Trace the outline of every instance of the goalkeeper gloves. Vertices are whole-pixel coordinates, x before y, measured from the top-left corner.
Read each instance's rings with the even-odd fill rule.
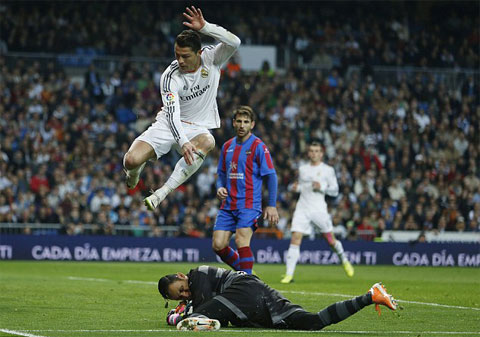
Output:
[[[176,326],[178,322],[179,322],[183,319],[183,315],[175,313],[174,310],[175,309],[172,309],[167,316],[167,318],[166,320],[168,325]]]
[[[168,325],[171,325],[176,326],[178,322],[180,322],[187,315],[189,310],[191,306],[191,302],[187,304],[187,302],[183,301],[179,303],[175,309],[172,309],[168,312],[166,320]]]

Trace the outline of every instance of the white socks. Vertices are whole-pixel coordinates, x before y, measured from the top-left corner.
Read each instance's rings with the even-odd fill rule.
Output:
[[[187,165],[183,157],[178,161],[171,175],[163,187],[167,187],[169,190],[168,192],[174,190],[182,184],[192,176],[198,169],[202,164],[204,160],[205,156],[202,152],[198,151],[194,153],[194,161],[191,165]]]
[[[290,244],[287,254],[286,261],[286,275],[293,276],[295,271],[296,265],[300,257],[300,246],[296,245]],[[343,264],[347,259],[345,255],[342,243],[337,239],[333,247],[333,249],[341,260]]]
[[[334,251],[335,251],[340,259],[341,259],[342,263],[343,263],[348,260],[347,259],[344,253],[344,251],[342,243],[338,240],[336,240],[336,241],[333,247],[332,247]]]
[[[300,246],[296,245],[290,244],[287,255],[286,262],[286,275],[293,276],[296,266],[300,256]]]

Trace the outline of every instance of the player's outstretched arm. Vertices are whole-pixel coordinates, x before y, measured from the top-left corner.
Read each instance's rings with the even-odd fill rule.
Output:
[[[204,18],[201,9],[191,6],[189,9],[188,6],[183,14],[188,21],[182,22],[185,26],[191,29],[196,30],[204,34],[212,37],[221,42],[215,49],[214,60],[214,64],[221,65],[227,61],[235,52],[241,44],[241,40],[235,35],[224,28],[214,24],[208,23]]]

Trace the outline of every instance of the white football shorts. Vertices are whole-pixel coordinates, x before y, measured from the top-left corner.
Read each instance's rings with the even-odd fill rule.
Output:
[[[181,150],[178,144],[175,140],[170,129],[164,114],[162,114],[159,119],[154,122],[149,128],[136,138],[136,140],[140,140],[145,142],[152,146],[158,159],[170,151],[172,147],[181,154]],[[211,134],[208,129],[188,123],[182,122],[183,127],[187,138],[190,140],[200,134]]]
[[[330,214],[324,211],[312,210],[305,209],[296,207],[292,221],[291,232],[299,232],[308,235],[312,234],[313,230],[313,225],[317,226],[321,233],[327,233],[333,231],[333,226]]]

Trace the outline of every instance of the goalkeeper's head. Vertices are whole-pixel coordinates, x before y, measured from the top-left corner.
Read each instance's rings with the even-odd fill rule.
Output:
[[[163,298],[167,300],[183,300],[187,301],[191,299],[191,294],[188,282],[188,277],[184,274],[179,272],[175,274],[170,274],[163,277],[159,279],[158,284],[158,289]]]

